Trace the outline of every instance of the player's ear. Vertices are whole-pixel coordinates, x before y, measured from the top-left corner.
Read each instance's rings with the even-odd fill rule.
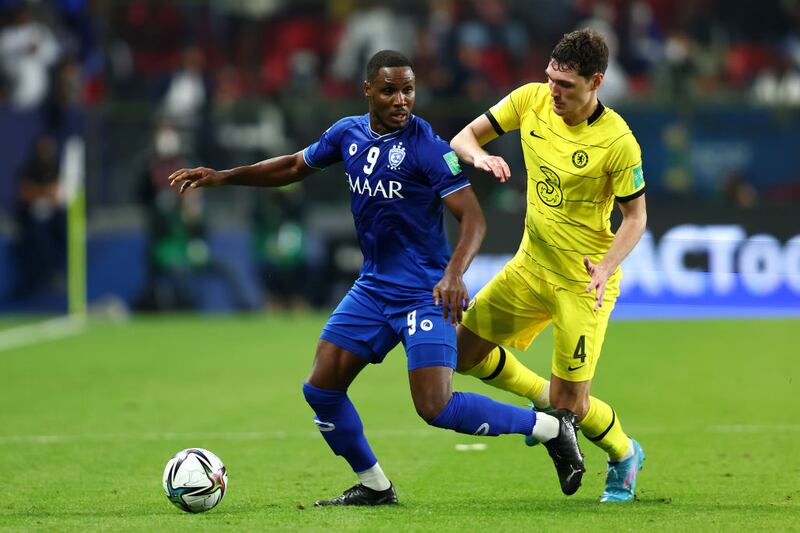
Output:
[[[597,90],[599,87],[604,77],[603,73],[598,72],[593,75],[592,84],[592,90]]]
[[[364,84],[364,94],[367,98],[371,96],[371,85],[369,81],[365,79]]]

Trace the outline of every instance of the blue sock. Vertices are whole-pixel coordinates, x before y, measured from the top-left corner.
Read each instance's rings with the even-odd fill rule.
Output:
[[[454,392],[449,402],[442,411],[430,424],[437,427],[453,430],[460,433],[478,435],[496,436],[502,434],[517,434],[530,435],[536,420],[536,416],[533,410],[498,402],[480,394]]]
[[[350,465],[354,472],[362,472],[370,468],[377,463],[377,459],[373,453],[364,435],[362,422],[355,408],[344,391],[322,390],[304,382],[303,391],[306,400],[316,414],[314,420],[329,446],[335,454],[343,457]]]

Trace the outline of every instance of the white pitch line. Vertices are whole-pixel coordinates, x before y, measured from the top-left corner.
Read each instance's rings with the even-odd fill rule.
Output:
[[[204,439],[239,440],[284,440],[290,438],[319,438],[319,432],[315,430],[291,432],[280,431],[264,432],[190,432],[182,433],[174,432],[130,434],[86,434],[64,435],[16,435],[0,436],[0,445],[21,444],[56,444],[80,442],[150,441],[157,441],[191,439],[197,440]],[[403,436],[424,437],[439,435],[440,431],[432,429],[418,428],[419,429],[402,430],[398,429],[366,431],[368,437],[374,436],[383,438]]]
[[[0,445],[29,444],[57,444],[86,442],[153,441],[214,439],[239,441],[258,440],[285,440],[291,438],[318,438],[319,432],[314,430],[289,432],[283,431],[259,432],[175,432],[128,434],[122,433],[58,435],[14,435],[0,436]],[[800,424],[784,424],[780,425],[728,425],[710,426],[699,430],[705,433],[760,433],[764,432],[781,433],[800,432]],[[391,429],[367,431],[367,437],[388,438],[413,436],[414,438],[439,436],[441,432],[432,428],[417,428],[413,429]],[[682,430],[686,428],[650,427],[641,427],[632,432],[637,435],[663,433]]]
[[[713,433],[779,433],[800,431],[800,424],[778,424],[774,425],[721,425],[711,426],[706,430]]]
[[[0,332],[0,352],[25,346],[78,334],[84,331],[86,325],[84,319],[66,316],[26,325],[16,327]]]
[[[182,439],[203,439],[248,440],[278,440],[288,438],[287,432],[245,432],[233,433],[229,432],[207,433],[202,432],[188,433],[170,433],[117,434],[87,434],[65,435],[22,435],[0,436],[0,445],[7,444],[55,444],[92,441],[97,442],[130,441],[156,441]],[[313,434],[309,430],[309,435]]]

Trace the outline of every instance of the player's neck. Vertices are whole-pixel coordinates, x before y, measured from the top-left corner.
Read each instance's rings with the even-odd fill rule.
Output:
[[[376,113],[371,111],[369,114],[369,122],[370,128],[372,132],[380,136],[388,134],[393,132],[379,119]]]
[[[411,115],[409,114],[408,120],[402,127],[396,128],[391,127],[386,124],[371,110],[369,113],[369,126],[371,131],[375,134],[381,137],[387,135],[400,131],[407,127],[411,120]]]
[[[586,105],[580,108],[574,113],[568,116],[561,117],[567,125],[571,127],[578,125],[588,120],[588,119],[596,110],[599,104],[596,92]]]

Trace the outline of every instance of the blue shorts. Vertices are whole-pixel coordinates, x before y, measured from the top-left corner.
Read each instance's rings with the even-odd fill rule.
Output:
[[[408,358],[408,370],[429,367],[442,366],[456,369],[457,358],[456,328],[442,317],[442,309],[434,305],[432,297],[403,300],[382,297],[378,290],[360,285],[357,281],[330,316],[321,334],[322,339],[341,347],[374,364],[380,364],[385,357],[399,342],[403,343]]]

